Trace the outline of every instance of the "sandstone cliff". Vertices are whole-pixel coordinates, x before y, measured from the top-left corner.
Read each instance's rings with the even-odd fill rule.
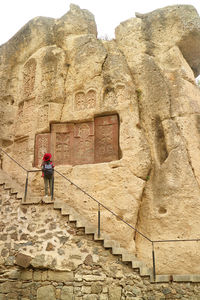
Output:
[[[39,138],[46,140],[54,154],[58,156],[56,135],[62,139],[68,132],[70,138],[74,138],[72,152],[76,152],[80,145],[76,147],[81,125],[83,134],[90,128],[90,142],[95,140],[95,133],[91,133],[100,118],[106,116],[107,124],[111,127],[109,116],[115,116],[118,120],[118,157],[97,163],[95,159],[87,163],[88,156],[80,163],[67,164],[58,163],[56,168],[74,182],[152,240],[199,238],[198,233],[200,208],[198,201],[200,194],[200,147],[199,142],[200,92],[195,83],[195,76],[199,75],[200,67],[200,19],[194,7],[182,5],[167,7],[144,15],[138,14],[133,18],[121,23],[116,29],[116,39],[109,41],[98,40],[94,16],[86,10],[82,10],[77,6],[71,4],[70,11],[58,20],[47,18],[35,18],[28,23],[8,42],[0,47],[0,77],[1,125],[0,138],[1,144],[8,153],[29,169],[38,166],[40,155],[47,149],[38,142]],[[156,244],[156,253],[158,261],[158,269],[160,273],[200,273],[198,262],[200,251],[196,243],[178,243]],[[109,212],[102,210],[102,225],[104,230],[151,265],[151,244],[124,224],[117,218],[112,217]],[[77,209],[96,225],[98,205],[65,182],[61,177],[57,176],[55,180],[55,195]],[[4,156],[3,161],[3,168],[17,178],[20,183],[24,182],[26,175]],[[30,190],[41,195],[43,184],[40,173],[30,177]],[[75,133],[72,137],[72,126]],[[66,149],[66,162],[68,153]]]

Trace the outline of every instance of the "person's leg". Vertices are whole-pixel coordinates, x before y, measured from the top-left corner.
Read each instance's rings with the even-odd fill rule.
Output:
[[[44,181],[45,191],[45,196],[48,196],[48,178],[44,177]]]
[[[52,198],[53,188],[53,178],[52,176],[49,180],[50,191],[50,195]]]

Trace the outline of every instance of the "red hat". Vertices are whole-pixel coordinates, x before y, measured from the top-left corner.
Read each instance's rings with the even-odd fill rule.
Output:
[[[45,161],[49,161],[50,160],[52,156],[51,153],[45,153],[43,157],[44,162]]]

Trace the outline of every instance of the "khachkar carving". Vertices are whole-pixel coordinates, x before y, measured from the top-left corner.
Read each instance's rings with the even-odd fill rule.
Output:
[[[47,133],[43,134],[39,134],[36,136],[35,143],[35,166],[40,167],[42,159],[42,158],[46,152],[47,153],[51,152],[51,144],[50,133]]]
[[[112,115],[110,116],[98,117],[92,122],[88,122],[73,124],[75,123],[56,124],[52,124],[51,129],[51,133],[47,134],[40,134],[36,136],[35,155],[35,165],[38,166],[45,152],[52,152],[55,165],[62,165],[69,164],[73,165],[106,162],[118,159],[119,146],[118,135],[118,115]]]
[[[74,110],[79,111],[81,110],[95,108],[96,104],[96,91],[93,89],[91,89],[85,93],[81,91],[76,93],[74,97]]]
[[[86,123],[76,124],[74,127],[74,134],[73,153],[73,164],[77,164],[94,163],[94,123],[92,122],[88,122]]]
[[[37,123],[37,128],[39,129],[43,128],[47,128],[49,124],[48,122],[48,118],[49,106],[47,105],[43,105],[45,106],[41,106],[38,110]]]
[[[32,99],[30,100],[24,101],[23,112],[23,124],[26,133],[30,133],[32,131],[33,125],[35,121],[35,103],[34,99]]]
[[[119,134],[118,129],[118,118],[117,114],[112,116],[107,116],[95,118],[95,162],[106,162],[119,159],[118,158],[119,154],[118,155],[119,150],[118,145],[118,138]]]
[[[114,87],[112,87],[108,86],[104,88],[103,93],[103,105],[106,106],[112,106],[116,104],[116,97],[114,89]]]
[[[72,164],[73,162],[72,154],[73,144],[73,130],[74,124],[52,124],[51,130],[52,144],[52,151],[54,159],[54,161],[56,165],[65,164]]]
[[[111,106],[119,104],[124,102],[124,100],[130,98],[130,96],[126,87],[123,83],[122,83],[119,82],[112,86],[107,86],[103,88],[102,93],[102,102],[103,106]]]
[[[24,73],[23,77],[24,95],[24,97],[25,99],[31,97],[32,92],[33,92],[35,81],[36,66],[36,62],[33,58],[29,60],[28,61],[24,66],[23,75]]]

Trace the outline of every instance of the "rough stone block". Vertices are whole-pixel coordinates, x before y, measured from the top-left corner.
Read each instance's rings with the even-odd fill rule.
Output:
[[[91,294],[91,287],[89,286],[83,286],[82,289],[82,293],[85,294]]]
[[[43,272],[41,271],[34,271],[33,274],[33,280],[36,281],[41,281],[42,280],[42,276]]]
[[[11,282],[6,281],[6,282],[1,283],[0,286],[0,293],[8,293],[12,291],[13,287]]]
[[[85,295],[83,296],[83,300],[97,300],[98,298],[98,296],[94,294],[90,294],[92,295]]]
[[[93,283],[91,286],[91,293],[94,294],[98,294],[102,292],[102,285],[98,283]]]
[[[108,296],[105,294],[101,294],[99,298],[99,300],[108,300]]]
[[[63,282],[69,281],[73,281],[74,280],[74,276],[73,272],[69,272],[65,271],[64,272],[60,271],[51,271],[49,270],[47,274],[47,280]]]
[[[16,264],[24,268],[27,268],[30,264],[31,259],[32,261],[32,257],[24,254],[22,253],[18,253],[16,256],[15,260],[15,264]]]
[[[8,277],[11,279],[19,279],[20,275],[20,270],[11,270],[10,272],[9,270]]]
[[[47,279],[47,271],[43,271],[45,272],[42,272],[42,281],[46,281]]]
[[[51,300],[56,300],[55,293],[55,288],[53,286],[49,285],[47,286],[45,286],[38,288],[37,293],[37,300],[42,300],[46,299]]]
[[[64,286],[61,292],[61,300],[72,300],[74,299],[73,292],[73,286]]]
[[[30,269],[30,271],[25,270],[21,272],[20,279],[23,280],[32,280],[33,274],[33,273]]]
[[[113,286],[115,287],[109,287],[109,300],[120,300],[121,298],[121,287]]]
[[[100,276],[94,275],[83,275],[83,279],[87,281],[104,281],[106,277],[105,276],[105,275]]]

